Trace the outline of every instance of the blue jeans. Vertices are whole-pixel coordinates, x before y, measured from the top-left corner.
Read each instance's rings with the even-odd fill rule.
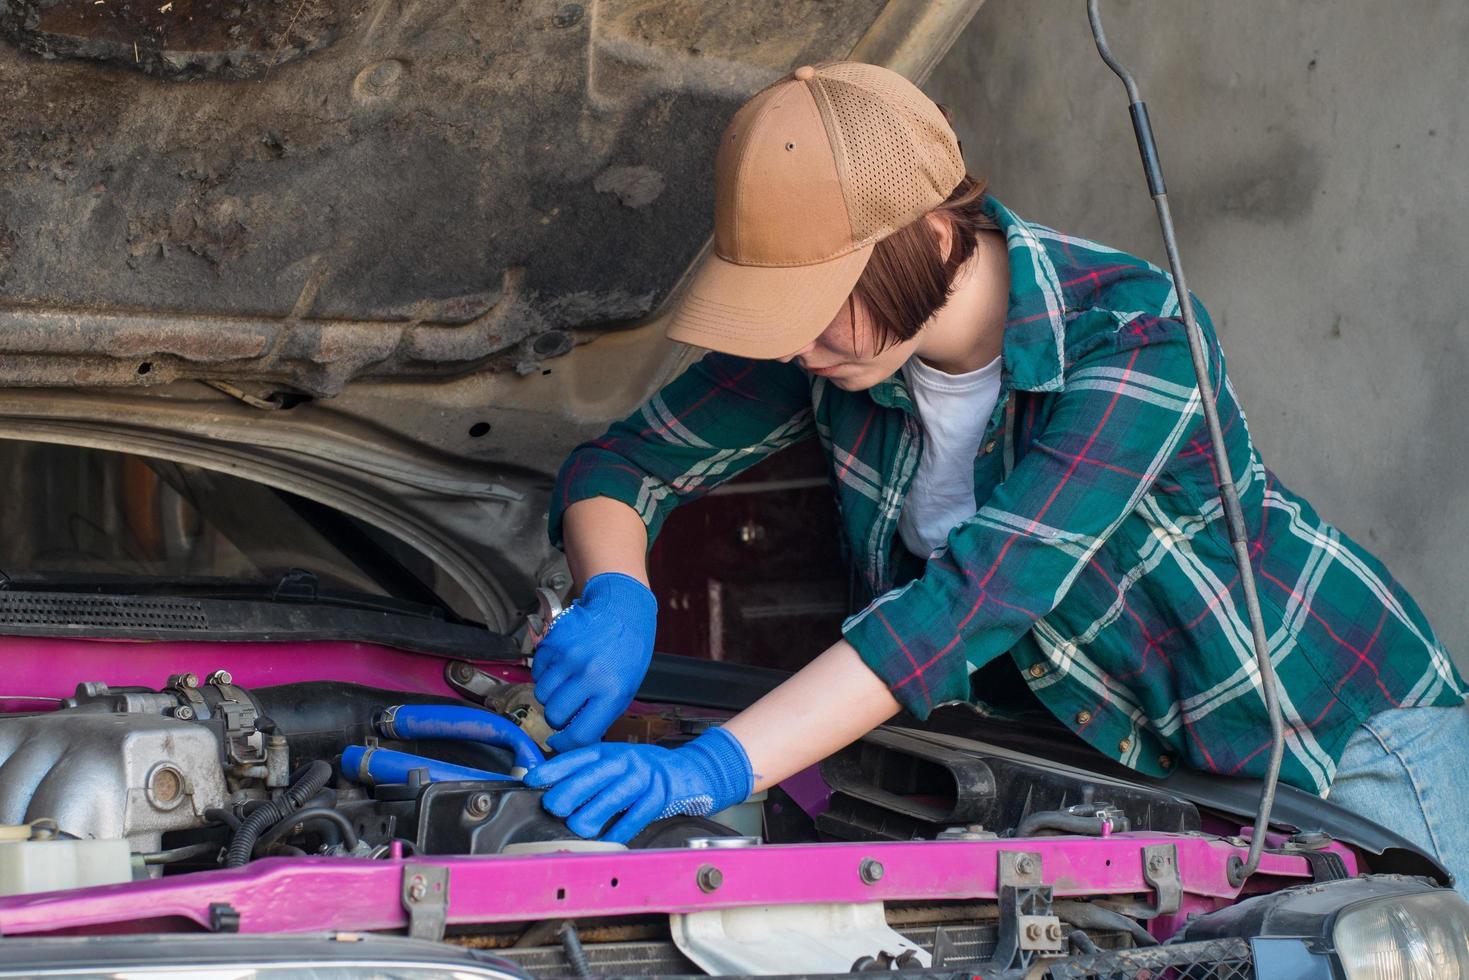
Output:
[[[1395,708],[1372,716],[1349,738],[1327,798],[1378,823],[1413,842],[1434,856],[1454,875],[1459,893],[1469,895],[1469,706]]]

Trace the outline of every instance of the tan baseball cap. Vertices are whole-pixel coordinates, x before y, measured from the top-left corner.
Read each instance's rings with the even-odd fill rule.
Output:
[[[673,340],[742,356],[773,359],[795,353],[815,339],[841,310],[867,263],[875,243],[939,206],[964,178],[965,170],[956,137],[938,107],[910,82],[889,69],[867,64],[846,62],[801,68],[757,94],[737,112],[721,139],[715,163],[716,202],[713,250],[695,274],[671,317],[668,334]]]

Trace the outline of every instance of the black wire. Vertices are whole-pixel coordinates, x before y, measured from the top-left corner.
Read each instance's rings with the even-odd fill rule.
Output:
[[[288,816],[261,835],[256,844],[257,848],[274,843],[291,833],[299,825],[314,821],[325,821],[331,823],[340,831],[344,844],[349,851],[355,851],[359,845],[359,839],[354,827],[348,819],[337,811],[323,807],[316,807],[298,811]]]
[[[559,929],[563,950],[575,977],[585,980],[593,976],[589,962],[573,921],[567,920]]]

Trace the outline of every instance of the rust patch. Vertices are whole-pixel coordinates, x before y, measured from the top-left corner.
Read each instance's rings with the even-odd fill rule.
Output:
[[[167,78],[207,76],[249,78],[333,43],[358,6],[355,0],[0,0],[0,31],[20,47],[46,57],[66,57],[112,62]]]

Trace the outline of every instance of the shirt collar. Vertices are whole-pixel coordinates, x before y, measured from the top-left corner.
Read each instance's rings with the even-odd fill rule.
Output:
[[[1030,391],[1057,391],[1064,386],[1065,307],[1063,290],[1052,261],[1041,239],[1043,230],[1024,221],[991,196],[984,197],[983,212],[993,220],[1006,239],[1010,271],[1008,306],[1001,352],[1008,386]],[[912,410],[912,400],[900,371],[869,389],[872,399],[885,407]]]
[[[1063,289],[1050,256],[1040,238],[1044,230],[1019,218],[992,196],[985,196],[982,210],[997,224],[1007,243],[1010,272],[1008,307],[1002,346],[1005,368],[1013,387],[1035,391],[1055,391],[1063,388],[1066,309]]]

